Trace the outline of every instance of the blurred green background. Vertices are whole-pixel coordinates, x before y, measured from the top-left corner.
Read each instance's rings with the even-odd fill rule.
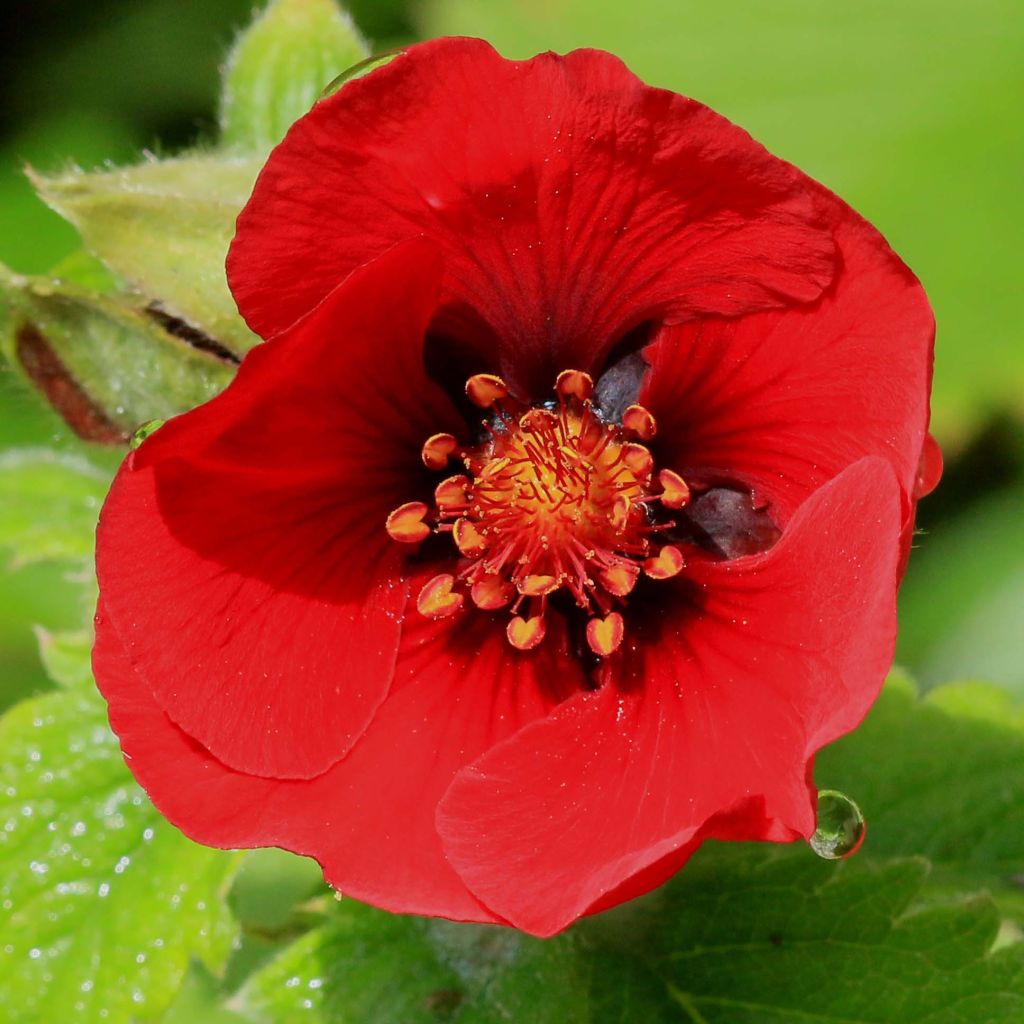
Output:
[[[615,51],[646,80],[695,96],[740,123],[771,148],[831,186],[875,223],[925,282],[939,321],[934,427],[948,458],[944,483],[920,511],[921,537],[902,593],[900,659],[926,684],[973,676],[1000,682],[1024,696],[1024,334],[1021,308],[1024,142],[1019,111],[1024,101],[1024,21],[1018,0],[907,0],[846,5],[810,0],[633,0],[628,5],[610,0],[354,0],[348,5],[378,51],[417,37],[445,34],[484,35],[511,57],[590,44]],[[22,272],[43,273],[77,245],[74,232],[36,200],[20,170],[26,162],[46,170],[134,161],[147,149],[167,154],[212,137],[219,63],[235,32],[252,16],[251,0],[89,0],[7,0],[0,13],[0,261]],[[76,594],[55,566],[18,568],[0,558],[0,707],[45,686],[30,626],[69,627],[77,621]],[[44,445],[83,449],[9,368],[0,364],[0,447]],[[111,453],[92,450],[89,456],[111,465]]]

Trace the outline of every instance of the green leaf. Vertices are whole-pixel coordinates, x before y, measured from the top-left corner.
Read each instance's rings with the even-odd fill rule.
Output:
[[[455,972],[437,959],[426,937],[426,923],[418,919],[397,917],[353,903],[346,903],[331,925],[303,936],[250,980],[231,1005],[271,1024],[318,1024],[330,1021],[372,1022],[399,1021],[403,1024],[429,1024],[450,1017],[450,1001],[461,999],[460,982]]]
[[[228,288],[224,265],[236,218],[249,195],[261,164],[258,158],[215,154],[195,154],[102,172],[75,171],[55,176],[32,174],[32,180],[43,199],[78,229],[87,248],[117,276],[172,316],[180,319],[239,356],[258,340],[240,318]]]
[[[330,925],[306,936],[251,979],[231,1005],[255,1020],[283,1024],[360,1024],[388,1020],[482,1024],[517,1021],[545,1024],[622,1022],[716,1024],[788,1024],[797,1020],[811,1024],[964,1024],[1017,1022],[1024,1011],[1024,946],[991,953],[1000,925],[994,906],[985,897],[917,906],[928,869],[918,860],[878,864],[861,859],[834,865],[819,861],[808,850],[709,844],[671,884],[650,899],[583,923],[555,939],[540,941],[503,929],[394,918],[382,912],[344,904]]]
[[[900,593],[901,627],[897,658],[911,668],[925,687],[950,678],[974,676],[1003,684],[1024,698],[1024,631],[1018,627],[1024,595],[1024,489],[1020,486],[988,497],[942,525],[942,529],[919,540]]]
[[[229,58],[225,72],[221,109],[222,142],[243,150],[265,152],[280,141],[291,124],[309,110],[327,85],[347,68],[366,58],[370,52],[350,17],[332,0],[272,0],[265,10],[239,38]]]
[[[1024,133],[1017,131],[1019,99],[1024,88],[1024,25],[1017,0],[981,0],[967,8],[956,0],[870,0],[852,5],[800,0],[753,4],[740,0],[706,3],[671,0],[547,0],[520,4],[501,0],[430,0],[413,8],[425,35],[472,35],[486,38],[511,57],[527,57],[543,50],[595,46],[617,53],[641,78],[706,102],[743,126],[775,152],[822,180],[878,225],[929,289],[940,325],[935,380],[934,428],[943,442],[963,441],[998,407],[1024,413],[1024,346],[1020,345],[1019,240],[1024,233],[1024,204],[1019,203],[1019,169],[1024,163]]]
[[[11,361],[28,376],[80,437],[110,444],[123,443],[140,424],[151,419],[165,419],[192,408],[218,393],[234,376],[236,360],[186,326],[156,309],[140,309],[116,296],[95,294],[62,282],[8,275],[0,277],[0,296],[9,304],[1,344]]]
[[[985,887],[994,893],[1005,910],[1024,922],[1024,720],[1024,712],[999,688],[980,684],[952,684],[938,688],[919,700],[910,681],[895,675],[860,728],[819,755],[816,771],[818,786],[834,786],[853,796],[865,813],[868,825],[864,848],[870,855],[924,855],[935,867],[933,885],[961,894]]]
[[[0,454],[0,546],[12,549],[16,565],[46,560],[85,562],[91,559],[96,519],[110,480],[109,475],[82,458],[42,449],[11,449]]]
[[[192,957],[218,970],[230,951],[237,930],[223,900],[238,857],[194,845],[161,818],[127,773],[117,742],[107,727],[105,704],[94,689],[53,693],[18,705],[0,720],[0,747],[4,752],[0,781],[0,930],[3,937],[3,998],[0,1002],[0,1021],[21,1024],[75,1021],[120,1024],[158,1014],[173,999]]]
[[[50,632],[42,627],[36,627],[36,634],[39,646],[40,659],[49,678],[63,687],[87,687],[93,684],[90,661],[94,637],[91,629],[71,631]]]

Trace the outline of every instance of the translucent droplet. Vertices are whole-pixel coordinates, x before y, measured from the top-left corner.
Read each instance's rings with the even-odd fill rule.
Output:
[[[396,57],[403,54],[405,50],[401,48],[397,48],[373,55],[351,66],[330,82],[321,92],[320,99],[324,99],[333,95],[344,85],[350,81],[364,76],[388,63]]]
[[[853,800],[841,792],[833,790],[821,790],[818,794],[817,819],[816,829],[810,840],[810,846],[819,857],[830,860],[844,859],[857,851],[863,842],[866,832],[866,821],[861,810]]]
[[[135,430],[131,437],[130,446],[132,450],[139,448],[142,444],[147,439],[161,427],[163,426],[166,421],[162,419],[153,419],[144,423]]]

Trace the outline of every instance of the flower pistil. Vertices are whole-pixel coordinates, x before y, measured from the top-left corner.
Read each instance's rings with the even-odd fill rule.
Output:
[[[676,576],[686,564],[680,550],[665,537],[675,524],[665,512],[685,506],[691,493],[683,477],[668,468],[655,473],[654,457],[644,443],[656,435],[653,414],[638,404],[625,409],[620,422],[606,422],[591,400],[595,382],[582,370],[566,370],[557,376],[554,401],[531,407],[513,397],[503,379],[492,374],[475,374],[465,383],[469,401],[490,411],[479,445],[462,448],[452,434],[433,434],[424,444],[421,457],[428,468],[442,472],[456,456],[467,472],[447,477],[435,489],[433,507],[414,501],[399,506],[387,517],[387,532],[396,541],[418,544],[433,533],[449,534],[461,557],[454,573],[436,574],[422,588],[417,599],[418,612],[433,619],[455,614],[464,607],[466,594],[477,607],[488,611],[511,607],[506,637],[515,648],[528,651],[543,642],[548,603],[562,590],[587,614],[586,639],[593,653],[607,657],[620,646],[625,630],[620,608],[642,575],[658,581]]]

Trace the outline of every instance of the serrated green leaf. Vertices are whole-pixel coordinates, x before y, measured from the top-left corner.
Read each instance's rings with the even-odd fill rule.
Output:
[[[451,1001],[461,999],[460,983],[454,971],[439,962],[426,938],[425,922],[417,919],[396,917],[353,903],[346,903],[331,925],[303,936],[252,978],[230,1005],[268,1024],[318,1024],[330,1021],[374,1022],[400,1021],[404,1024],[431,1024],[451,1018]]]
[[[0,454],[0,546],[13,552],[15,564],[24,564],[46,560],[59,560],[83,563],[91,559],[96,519],[110,481],[109,475],[82,458],[42,449],[12,449]]]
[[[214,396],[232,379],[237,365],[230,356],[213,350],[184,326],[159,311],[141,309],[117,296],[92,293],[63,282],[9,275],[0,278],[0,294],[8,306],[0,344],[12,364],[23,370],[80,437],[110,444],[123,443],[140,423],[153,419],[165,419],[194,407]]]
[[[291,124],[310,109],[325,87],[344,70],[369,56],[368,47],[349,16],[332,0],[272,0],[264,11],[240,36],[228,60],[224,80],[221,107],[222,142],[226,145],[257,152],[266,152],[282,138]]]
[[[820,862],[806,849],[709,844],[671,884],[652,898],[575,926],[569,933],[544,942],[503,929],[396,918],[361,906],[343,905],[333,923],[305,937],[251,979],[233,1005],[255,1020],[285,1024],[366,1024],[386,1020],[460,1024],[524,1021],[540,1024],[601,1024],[617,1022],[716,1024],[870,1024],[1012,1024],[1024,1013],[1024,949],[1016,945],[991,953],[1000,923],[993,904],[983,897],[918,907],[927,868],[916,860],[880,864],[861,859],[837,865]]]
[[[426,35],[481,35],[512,58],[591,45],[613,51],[644,79],[702,100],[733,119],[773,150],[826,183],[877,224],[923,281],[935,305],[939,327],[934,396],[934,428],[943,442],[964,442],[997,407],[1024,413],[1024,346],[1020,345],[1019,240],[1024,231],[1024,204],[1019,203],[1019,169],[1024,163],[1024,134],[1017,130],[1019,99],[1024,89],[1024,24],[1017,0],[982,0],[968,7],[954,0],[868,0],[854,5],[801,0],[753,4],[740,0],[706,3],[671,0],[548,0],[516,4],[502,0],[428,0],[412,9]]]
[[[5,753],[0,780],[0,974],[4,978],[0,1021],[16,1024],[52,1024],[58,1020],[123,1024],[161,1012],[179,987],[191,956],[218,970],[230,951],[237,930],[223,900],[237,863],[237,856],[193,845],[161,818],[132,780],[108,726],[104,703],[94,689],[55,693],[18,705],[0,720],[0,747]]]
[[[934,863],[933,884],[959,893],[990,889],[1005,911],[1024,921],[1024,713],[997,687],[978,684],[953,684],[937,688],[920,700],[908,680],[894,676],[864,723],[854,732],[820,754],[815,775],[820,786],[834,786],[855,797],[868,819],[865,849],[870,855],[923,855]]]
[[[52,176],[32,174],[33,181],[43,200],[78,229],[87,248],[121,279],[134,287],[146,298],[240,356],[258,340],[242,322],[228,288],[224,265],[236,218],[249,195],[261,164],[258,158],[209,153],[145,163],[132,167],[96,172],[75,171]]]

